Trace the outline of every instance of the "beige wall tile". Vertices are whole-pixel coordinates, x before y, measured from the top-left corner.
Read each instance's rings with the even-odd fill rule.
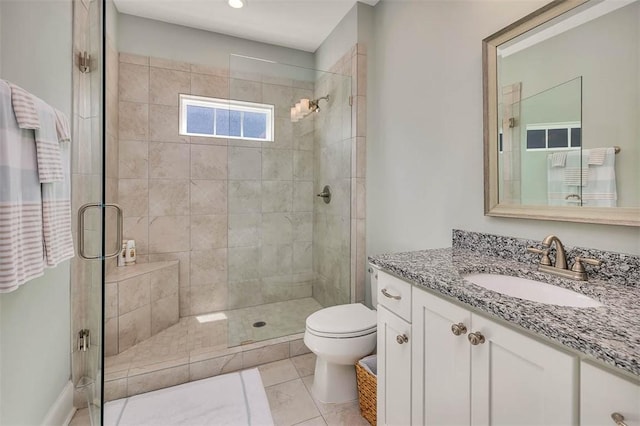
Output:
[[[148,66],[125,63],[120,63],[118,78],[119,78],[119,100],[133,102],[148,103],[149,99],[149,68]]]
[[[292,180],[292,166],[293,158],[292,151],[288,149],[262,149],[262,180]]]
[[[175,70],[179,71],[190,72],[191,66],[189,63],[167,59],[161,58],[149,57],[149,65],[152,67],[163,68],[171,70]]]
[[[153,105],[149,105],[149,140],[157,142],[173,142],[188,143],[191,138],[179,134],[179,109],[177,106]]]
[[[147,216],[138,217],[137,215],[133,217],[125,217],[123,221],[123,239],[133,239],[136,243],[136,252],[138,256],[148,254],[149,247],[148,243],[149,239],[149,229],[148,222],[149,220]],[[136,260],[141,264],[140,260]]]
[[[263,244],[278,244],[287,243],[292,241],[292,232],[291,213],[264,213],[262,217],[262,238]]]
[[[260,278],[260,247],[256,246],[257,247],[236,247],[228,249],[228,276],[229,282],[241,282]]]
[[[222,77],[215,75],[208,75],[191,73],[191,94],[201,96],[228,99],[229,97],[229,81],[228,77]]]
[[[151,304],[151,334],[154,335],[167,328],[172,325],[176,324],[179,320],[179,304],[178,295],[176,292],[174,295],[157,300]]]
[[[106,160],[105,169],[105,176],[107,179],[118,178],[119,174],[118,173],[119,166],[118,162],[119,152],[118,139],[117,132],[113,133],[107,133],[105,139],[106,143],[105,144],[106,155],[105,162]]]
[[[190,181],[187,179],[149,179],[149,214],[152,216],[180,216],[189,214],[189,197]]]
[[[260,180],[230,180],[228,183],[228,209],[229,213],[240,213],[261,212],[261,192],[262,188]]]
[[[263,303],[262,294],[262,289],[261,280],[255,279],[241,282],[231,282],[228,286],[228,295],[229,299],[228,304],[229,309],[235,309],[245,307],[261,305]]]
[[[227,68],[214,67],[198,64],[191,64],[191,72],[201,74],[211,75],[223,77],[229,77],[229,69]]]
[[[166,253],[152,254],[149,257],[149,262],[156,262],[174,260],[178,260],[179,262],[178,268],[179,274],[179,279],[178,281],[181,288],[189,286],[190,282],[190,251],[185,251],[183,252]]]
[[[190,273],[191,287],[200,286],[206,286],[212,283],[217,284],[222,283],[226,285],[227,279],[227,248],[202,251],[192,251],[190,259]]]
[[[190,234],[189,229],[189,216],[161,216],[157,217],[150,217],[149,230],[149,253],[166,253],[188,251],[189,247]]]
[[[191,309],[193,315],[208,313],[227,309],[227,283],[209,283],[211,284],[201,286],[192,284],[191,289]]]
[[[118,354],[118,317],[105,319],[104,330],[105,328],[105,356],[112,356]]]
[[[148,105],[144,103],[120,102],[119,105],[119,140],[148,140],[148,135],[149,118],[148,111]]]
[[[190,73],[167,69],[150,67],[150,79],[149,100],[151,104],[156,104],[174,106],[179,106],[179,94],[190,94]]]
[[[160,389],[185,383],[189,380],[189,366],[188,364],[180,366],[169,368],[155,372],[128,377],[128,395],[131,396]]]
[[[272,104],[275,105],[275,113],[277,117],[288,117],[290,120],[290,109],[298,100],[294,101],[293,94],[293,88],[285,86],[268,84],[262,84],[263,91],[262,98],[264,103]]]
[[[292,215],[292,223],[293,241],[312,241],[313,233],[313,212],[294,212]]]
[[[228,215],[228,247],[244,247],[259,246],[261,238],[261,225],[262,215],[259,213],[234,213]]]
[[[213,214],[227,214],[227,180],[200,180],[192,179],[190,182],[190,212],[192,215]]]
[[[120,179],[124,179],[128,178],[133,179],[146,179],[148,176],[148,142],[144,141],[137,141],[119,140],[118,170]]]
[[[237,100],[262,103],[262,84],[258,82],[236,79],[232,78],[230,81],[230,99]]]
[[[223,248],[227,247],[227,215],[193,215],[191,218],[191,250],[208,250],[218,248]]]
[[[295,180],[312,181],[314,176],[313,173],[313,152],[311,151],[293,150],[293,179]]]
[[[270,245],[262,245],[261,250],[260,276],[264,277],[281,276],[291,274],[293,270],[292,268],[292,264],[294,256],[293,249],[294,251],[293,244],[289,243],[284,244]]]
[[[293,242],[293,272],[300,272],[311,271],[313,268],[313,257],[312,242]]]
[[[260,149],[239,147],[228,147],[228,179],[247,180],[260,180],[262,177],[262,158]]]
[[[291,212],[293,205],[293,183],[290,181],[271,181],[263,180],[262,185],[262,211],[266,213],[271,212]]]
[[[292,149],[294,143],[294,126],[298,126],[298,124],[303,122],[291,123],[290,116],[278,117],[275,118],[275,138],[274,142],[263,145],[267,148]],[[310,117],[309,117],[302,121],[310,120]],[[310,137],[314,137],[312,133]]]
[[[313,210],[314,197],[313,182],[311,181],[304,181],[300,182],[294,182],[293,187],[293,211],[298,212],[312,212]]]
[[[121,352],[142,341],[150,337],[151,333],[150,324],[150,305],[147,305],[127,313],[119,317],[118,328],[118,332],[119,342],[118,347]]]
[[[366,92],[367,86],[367,55],[357,55],[357,95],[362,96],[367,96],[367,90]]]
[[[289,342],[290,344],[290,355],[292,358],[301,355],[310,353],[310,350],[306,346],[304,343],[303,339],[296,339],[298,340],[293,340]],[[292,360],[296,365],[296,361],[292,359]],[[302,378],[302,373],[301,376]]]
[[[123,52],[119,52],[119,61],[122,63],[127,63],[141,65],[149,65],[149,57],[133,54]]]
[[[191,145],[191,178],[196,179],[213,179],[222,180],[227,179],[227,162],[228,148],[224,146]]]
[[[127,313],[144,306],[150,304],[150,278],[149,274],[144,274],[122,281],[118,282],[118,310],[120,318]]]
[[[145,179],[120,179],[118,187],[118,200],[123,212],[124,217],[141,216],[146,216],[148,213],[148,181]]]
[[[175,264],[175,265],[157,270],[150,273],[150,289],[151,301],[152,303],[167,297],[178,294],[179,284],[179,264]]]
[[[118,316],[118,292],[117,282],[111,283],[105,283],[105,312],[104,314],[106,319],[114,318]]]
[[[149,144],[149,178],[180,179],[189,179],[189,169],[190,147],[186,144],[151,142]]]

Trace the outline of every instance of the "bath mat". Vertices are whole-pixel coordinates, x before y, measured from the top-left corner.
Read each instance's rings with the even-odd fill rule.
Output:
[[[163,426],[186,425],[192,426],[201,425],[252,425],[274,425],[261,378],[257,368],[192,382],[115,401],[109,402],[105,405],[105,426],[140,426],[144,425]]]

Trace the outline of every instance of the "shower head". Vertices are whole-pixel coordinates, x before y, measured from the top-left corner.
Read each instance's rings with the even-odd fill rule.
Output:
[[[314,100],[305,99],[301,99],[296,105],[291,108],[291,121],[296,122],[304,118],[314,112],[320,112],[319,102],[322,100],[329,101],[329,95],[326,96],[318,98]]]

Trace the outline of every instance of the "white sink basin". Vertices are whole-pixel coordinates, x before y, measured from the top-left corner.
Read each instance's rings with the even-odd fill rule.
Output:
[[[564,288],[541,282],[524,278],[515,277],[495,274],[481,273],[463,275],[463,278],[472,283],[487,289],[510,296],[541,303],[563,306],[586,308],[603,306],[603,304],[585,295]]]

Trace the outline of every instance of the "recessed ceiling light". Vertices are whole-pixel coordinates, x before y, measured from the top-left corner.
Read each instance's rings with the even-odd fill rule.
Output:
[[[228,4],[230,7],[238,9],[243,7],[245,5],[246,1],[247,0],[228,0]]]

